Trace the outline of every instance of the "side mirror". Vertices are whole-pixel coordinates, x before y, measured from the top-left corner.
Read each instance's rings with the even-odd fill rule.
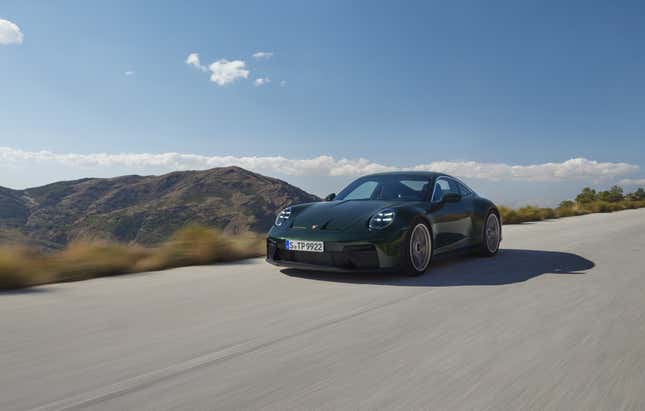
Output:
[[[460,201],[462,197],[461,195],[457,193],[453,193],[449,192],[449,193],[444,194],[442,200],[444,202],[456,202]]]
[[[332,193],[330,194],[324,198],[324,201],[333,201],[335,199],[336,195],[335,193]]]

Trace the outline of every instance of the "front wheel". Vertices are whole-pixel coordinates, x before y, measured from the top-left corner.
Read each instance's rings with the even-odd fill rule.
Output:
[[[429,226],[424,221],[418,221],[413,225],[406,235],[405,240],[402,245],[401,256],[401,268],[403,273],[414,276],[423,274],[427,269],[430,263],[432,256],[432,236]]]
[[[480,253],[484,256],[493,256],[497,254],[499,250],[499,246],[501,239],[501,226],[499,218],[495,212],[491,211],[486,218],[482,234]]]

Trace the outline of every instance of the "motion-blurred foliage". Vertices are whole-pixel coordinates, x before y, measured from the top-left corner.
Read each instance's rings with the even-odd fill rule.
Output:
[[[191,225],[177,231],[164,245],[152,248],[108,242],[74,242],[61,251],[49,253],[26,247],[12,247],[0,248],[0,289],[10,289],[55,282],[83,280],[98,277],[163,269],[172,267],[208,264],[261,256],[264,252],[264,238],[256,234],[250,233],[233,236],[225,234],[217,230],[197,225]]]

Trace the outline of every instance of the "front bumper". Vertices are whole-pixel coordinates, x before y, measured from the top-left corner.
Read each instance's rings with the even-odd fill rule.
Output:
[[[333,271],[361,271],[365,272],[384,271],[392,271],[398,269],[399,262],[400,238],[396,237],[393,241],[383,242],[355,241],[325,241],[325,253],[286,250],[285,238],[273,237],[269,236],[266,243],[267,253],[266,261],[278,266],[310,270]]]

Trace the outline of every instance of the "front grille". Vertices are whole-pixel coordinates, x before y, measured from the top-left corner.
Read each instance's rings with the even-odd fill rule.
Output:
[[[351,269],[363,269],[378,268],[378,257],[374,245],[345,246],[341,252],[328,252],[320,253],[301,251],[290,251],[285,249],[279,248],[274,244],[268,244],[267,250],[269,258],[278,261],[290,261],[300,263],[331,267],[335,267]]]

